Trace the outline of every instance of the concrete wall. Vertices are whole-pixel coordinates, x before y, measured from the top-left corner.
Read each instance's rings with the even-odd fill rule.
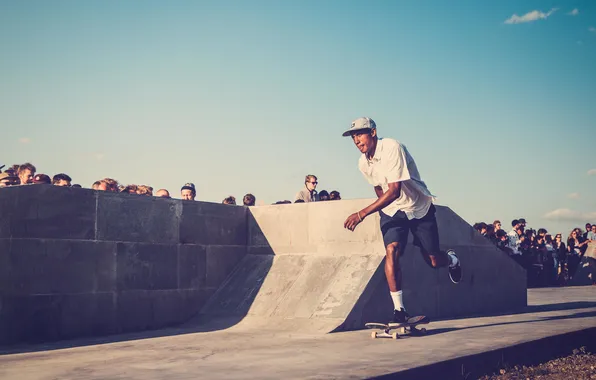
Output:
[[[385,250],[380,231],[378,214],[371,215],[352,232],[343,228],[344,219],[371,203],[373,199],[361,199],[319,203],[276,205],[251,208],[248,223],[248,255],[201,311],[202,315],[217,317],[236,314],[243,316],[240,326],[248,328],[274,325],[277,330],[324,332],[360,328],[368,321],[387,321],[391,316],[393,308],[384,273]],[[411,241],[402,260],[404,300],[410,314],[425,314],[433,319],[504,312],[527,306],[526,279],[525,271],[515,262],[480,235],[468,224],[447,207],[436,206],[442,249],[454,248],[464,264],[463,282],[456,285],[449,281],[447,269],[436,270],[428,267]]]
[[[353,233],[343,228],[345,217],[373,201],[366,199],[314,203],[245,207],[129,195],[41,185],[0,189],[0,344],[53,340],[154,329],[187,321],[195,314],[194,322],[218,321],[220,327],[267,327],[280,330],[328,332],[362,327],[366,321],[386,321],[392,309],[383,269],[385,255],[377,215],[369,216]],[[456,249],[464,265],[464,282],[457,285],[450,284],[446,270],[430,270],[411,244],[402,260],[404,276],[404,300],[410,313],[439,318],[509,311],[526,305],[525,272],[512,260],[479,235],[447,207],[438,207],[438,220],[442,246]]]
[[[44,185],[0,189],[0,344],[23,342],[43,341],[153,329],[182,322],[195,315],[246,253],[247,230],[246,225],[247,209],[243,207],[110,193]]]

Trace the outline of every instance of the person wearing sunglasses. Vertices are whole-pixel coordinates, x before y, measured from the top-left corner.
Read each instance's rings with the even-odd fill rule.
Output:
[[[301,200],[304,202],[312,202],[319,201],[319,197],[316,188],[318,184],[317,176],[310,174],[305,177],[304,188],[299,191],[296,195],[294,201]]]

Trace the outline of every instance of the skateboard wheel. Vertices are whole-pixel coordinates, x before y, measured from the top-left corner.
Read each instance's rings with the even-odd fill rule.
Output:
[[[420,331],[423,335],[424,334],[427,332],[426,328],[421,328]]]
[[[378,332],[374,331],[371,333],[371,337],[374,339],[378,338],[377,337],[377,333]]]
[[[395,332],[392,334],[392,338],[395,340],[399,338],[399,336],[397,332]]]

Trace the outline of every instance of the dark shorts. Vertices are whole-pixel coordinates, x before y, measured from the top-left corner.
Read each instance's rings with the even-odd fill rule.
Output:
[[[405,254],[405,249],[407,244],[409,231],[411,231],[414,238],[413,244],[430,254],[435,254],[439,252],[439,239],[438,228],[436,220],[436,209],[433,203],[430,207],[427,213],[423,218],[409,220],[403,211],[398,211],[392,218],[380,211],[380,225],[385,247],[391,243],[398,242],[399,244],[401,255]]]

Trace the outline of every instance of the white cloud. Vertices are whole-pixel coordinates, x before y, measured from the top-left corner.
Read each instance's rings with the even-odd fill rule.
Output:
[[[589,27],[588,31],[589,30],[591,32],[592,32],[596,33],[596,28],[594,27]]]
[[[596,219],[596,212],[581,212],[565,208],[561,208],[549,212],[544,215],[544,219],[565,221],[584,222]]]
[[[23,144],[27,144],[31,142],[31,139],[27,137],[23,137],[18,139],[19,143]]]
[[[513,14],[510,18],[505,21],[505,24],[516,24],[536,21],[540,19],[546,19],[559,8],[553,8],[546,13],[536,10],[531,11],[527,13],[522,16],[518,16],[517,14]]]
[[[587,171],[587,175],[591,176],[592,175],[596,175],[596,167],[595,169],[591,169]]]
[[[578,200],[576,199],[580,199],[581,196],[580,193],[574,192],[575,193],[571,193],[567,195],[568,198]]]
[[[579,14],[579,10],[576,8],[573,9],[573,10],[566,14],[572,16],[577,16]]]

